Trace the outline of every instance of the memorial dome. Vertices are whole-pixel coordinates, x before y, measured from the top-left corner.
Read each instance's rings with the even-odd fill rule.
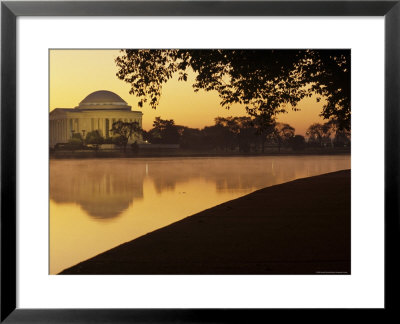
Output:
[[[93,110],[91,109],[100,110],[110,109],[123,110],[130,110],[131,108],[121,97],[113,92],[105,90],[100,90],[92,93],[85,97],[79,104],[76,108],[82,110]]]

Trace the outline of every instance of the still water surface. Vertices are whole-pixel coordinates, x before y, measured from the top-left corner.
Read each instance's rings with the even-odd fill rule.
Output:
[[[109,249],[208,208],[249,193],[261,188],[301,178],[350,168],[350,156],[276,156],[272,157],[227,157],[205,158],[160,158],[69,160],[50,160],[50,273],[54,274]]]

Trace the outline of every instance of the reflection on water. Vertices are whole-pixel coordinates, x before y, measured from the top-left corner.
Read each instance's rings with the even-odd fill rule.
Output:
[[[268,157],[184,158],[68,160],[51,160],[50,165],[50,273],[57,273],[66,268],[106,250],[188,216],[221,203],[244,195],[258,189],[304,177],[350,168],[350,156],[314,156]]]
[[[145,175],[144,169],[142,165],[138,167],[123,163],[115,164],[116,160],[110,161],[105,161],[91,160],[89,161],[51,161],[50,174],[50,199],[57,203],[76,203],[93,218],[104,219],[116,217],[129,207],[130,203],[143,198],[143,182]]]

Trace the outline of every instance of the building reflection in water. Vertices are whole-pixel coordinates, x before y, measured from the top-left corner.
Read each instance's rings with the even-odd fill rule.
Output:
[[[50,198],[57,203],[76,203],[92,217],[96,219],[108,219],[116,217],[126,210],[133,201],[143,199],[143,181],[145,174],[145,168],[141,165],[135,165],[133,168],[126,160],[125,163],[118,161],[118,165],[112,160],[105,160],[100,163],[96,160],[64,161],[55,161],[56,165],[52,163],[50,169]]]

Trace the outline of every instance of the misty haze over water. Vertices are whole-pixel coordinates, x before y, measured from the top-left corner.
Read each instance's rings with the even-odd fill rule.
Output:
[[[350,155],[334,155],[332,156],[278,156],[244,157],[180,158],[158,158],[71,160],[50,160],[50,274],[56,274],[64,269],[109,249],[208,208],[239,197],[259,189],[301,178],[350,168]]]

